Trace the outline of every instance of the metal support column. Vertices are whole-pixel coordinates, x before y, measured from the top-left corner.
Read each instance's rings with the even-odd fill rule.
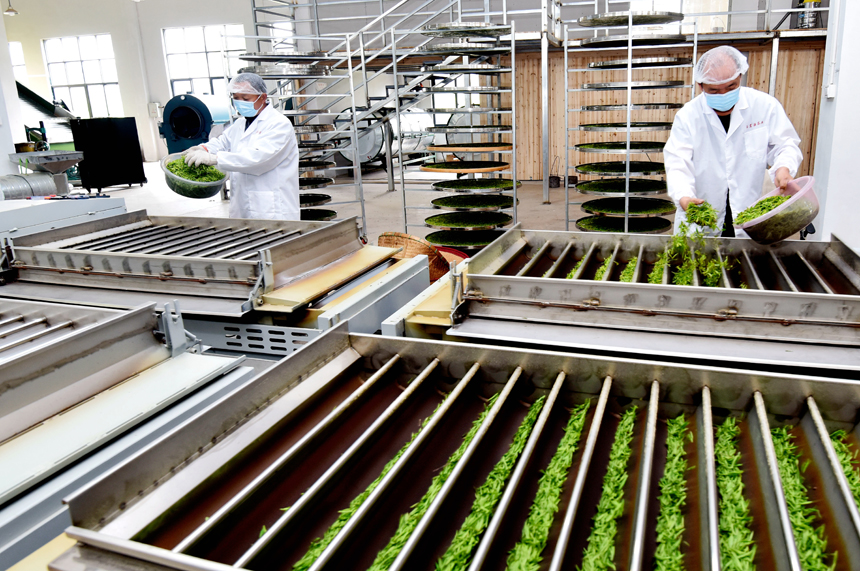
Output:
[[[771,96],[775,96],[777,67],[779,52],[779,48],[780,38],[778,30],[774,36],[772,44],[772,49],[768,92]]]
[[[543,204],[550,204],[549,189],[549,143],[550,139],[549,124],[549,86],[548,45],[549,41],[546,21],[541,36],[541,95],[542,117],[542,170],[543,192]]]

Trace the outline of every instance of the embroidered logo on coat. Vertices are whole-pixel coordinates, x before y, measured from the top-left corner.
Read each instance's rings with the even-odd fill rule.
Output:
[[[760,121],[752,123],[751,123],[747,125],[746,126],[747,129],[759,126],[764,124],[764,121]]]

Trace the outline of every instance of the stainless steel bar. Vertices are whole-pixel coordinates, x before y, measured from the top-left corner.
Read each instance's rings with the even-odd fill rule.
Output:
[[[351,534],[361,523],[363,519],[390,485],[397,477],[403,467],[430,436],[439,424],[446,413],[474,378],[481,365],[476,362],[459,382],[412,444],[404,453],[400,459],[358,509],[353,516],[317,559],[308,571],[320,571]]]
[[[186,552],[237,507],[244,501],[265,482],[297,456],[300,452],[326,430],[378,382],[400,359],[400,354],[395,354],[356,390],[286,452],[270,465],[251,482],[196,529],[175,546],[172,551],[178,553]]]
[[[129,247],[133,247],[139,244],[145,244],[149,243],[155,239],[167,236],[172,236],[180,233],[186,229],[183,225],[176,227],[166,227],[148,234],[139,236],[133,238],[118,240],[113,243],[107,245],[95,247],[83,248],[77,246],[73,249],[93,249],[101,251],[119,251]]]
[[[748,271],[753,278],[755,283],[755,288],[761,290],[765,289],[757,272],[748,251],[743,249],[743,256],[745,263],[746,261]]]
[[[20,332],[30,328],[38,325],[47,323],[47,317],[41,317],[34,320],[25,322],[19,326],[0,332],[0,339]]]
[[[593,456],[600,428],[602,422],[612,383],[612,377],[606,377],[604,381],[589,431],[588,437],[583,451],[573,490],[549,569],[553,571],[560,571],[571,535],[576,514],[582,495],[590,463]]]
[[[559,372],[533,430],[507,486],[472,560],[469,571],[479,571],[491,548],[492,544],[506,514],[518,486],[525,472],[535,448],[540,439],[566,377],[565,372]]]
[[[243,236],[247,236],[251,234],[252,230],[245,228],[242,228],[233,230],[222,236],[212,236],[194,245],[185,247],[171,251],[163,252],[164,256],[168,254],[173,255],[200,257],[200,253],[212,247],[212,242],[220,242],[228,240],[233,240]],[[237,240],[232,243],[240,243]]]
[[[768,92],[771,96],[775,96],[775,93],[777,81],[777,72],[779,52],[779,47],[780,39],[779,35],[774,35],[771,45],[772,46],[771,53],[771,61],[768,85]]]
[[[702,551],[707,553],[707,558],[703,557],[704,569],[708,571],[721,571],[721,560],[719,538],[719,508],[716,484],[714,440],[714,430],[710,387],[706,386],[702,390],[702,403],[698,410],[698,437],[697,442],[700,458],[699,462],[700,510],[706,521],[701,527]]]
[[[154,253],[168,245],[173,244],[179,241],[184,241],[196,239],[205,234],[210,233],[217,228],[208,228],[192,227],[171,237],[164,237],[146,244],[137,246],[125,250],[130,252],[145,253]]]
[[[16,316],[0,320],[0,327],[4,327],[9,324],[24,320],[26,318],[22,315],[17,315],[19,316]]]
[[[641,570],[646,531],[646,521],[650,496],[651,474],[654,457],[660,386],[656,380],[651,383],[650,399],[645,429],[644,443],[642,452],[642,456],[634,519],[634,532],[629,567],[631,571]]]
[[[37,332],[25,337],[0,346],[0,352],[10,349],[35,340],[60,330],[71,327],[74,323],[71,321],[65,321]]]
[[[592,243],[589,248],[584,255],[578,268],[573,275],[573,279],[580,279],[581,276],[585,268],[589,263],[591,258],[595,255],[594,253],[597,248],[597,243]]]
[[[770,539],[773,546],[778,568],[802,571],[789,516],[780,474],[767,416],[767,412],[762,395],[758,390],[754,392],[754,407],[749,420],[750,429],[755,432],[753,439],[760,478],[765,495],[765,505],[768,512]]]
[[[486,417],[467,448],[422,518],[410,536],[408,540],[389,569],[389,571],[400,571],[404,569],[408,559],[421,539],[446,498],[471,459],[477,452],[483,438],[487,433],[516,385],[523,371],[522,367],[517,367],[511,375],[498,397],[494,405]]]
[[[617,256],[620,250],[620,243],[616,244],[610,257],[610,260],[606,270],[601,280],[602,281],[609,281],[613,266],[615,265]]]
[[[661,283],[662,285],[666,285],[670,283],[671,273],[670,274],[671,264],[667,262],[664,266],[663,270],[663,275]],[[664,251],[664,255],[668,258],[669,250],[668,244]]]
[[[271,247],[288,241],[289,237],[299,233],[298,230],[286,233],[280,230],[276,230],[263,235],[258,239],[223,254],[219,254],[218,258],[232,259],[244,252],[251,250],[257,251],[267,246]]]
[[[771,250],[769,253],[771,258],[778,269],[780,274],[785,281],[793,292],[798,292],[799,290],[792,280],[788,274],[786,269],[782,262],[776,254]]]
[[[569,126],[570,115],[569,92],[569,73],[565,71],[564,76],[564,103],[565,115],[564,124],[565,142],[564,175],[561,182],[564,186],[565,206],[565,231],[570,231],[570,189],[568,181],[568,177],[570,172],[570,139]],[[564,25],[564,37],[562,45],[563,51],[563,69],[567,71],[569,67],[568,26]],[[548,125],[543,125],[543,128],[548,128]]]
[[[542,256],[546,254],[550,246],[550,242],[546,241],[539,249],[531,259],[517,272],[516,276],[522,276],[527,274],[540,260]]]
[[[127,238],[137,236],[169,227],[164,225],[152,225],[148,224],[145,227],[123,232],[122,230],[116,234],[95,239],[86,240],[82,242],[61,246],[61,248],[87,249],[93,247],[99,247],[113,242],[119,240],[123,240]]]
[[[634,270],[632,279],[632,283],[638,283],[640,280],[640,276],[642,271],[643,265],[643,259],[645,251],[644,245],[640,245],[639,249],[637,253],[637,261]]]
[[[692,285],[699,288],[702,284],[702,282],[696,261],[696,251],[691,248],[690,253],[691,258],[693,261],[692,266],[693,268]]]
[[[549,40],[548,35],[549,31],[545,29],[541,34],[541,81],[542,141],[542,174],[543,196],[543,204],[550,204],[549,179],[550,162],[549,141],[550,134],[549,117],[550,112],[549,105]],[[565,173],[565,181],[567,177],[567,173]]]
[[[569,253],[572,249],[574,245],[574,241],[569,241],[565,247],[560,254],[558,258],[555,262],[543,277],[549,278],[553,276],[557,270],[564,261]]]
[[[494,274],[498,274],[505,270],[529,245],[527,241],[523,240],[515,246],[516,247],[504,252],[503,257],[500,257],[501,262],[493,273]]]
[[[240,241],[223,244],[216,248],[212,248],[196,254],[196,257],[214,257],[214,254],[230,250],[238,245],[243,243],[247,240],[251,239],[251,236],[266,233],[266,229],[260,229],[251,231]]]
[[[721,250],[717,248],[716,254],[721,265],[721,272],[722,276],[723,286],[725,288],[733,289],[734,287],[728,275],[727,270],[727,266],[726,261]]]
[[[826,293],[831,294],[835,293],[824,279],[822,275],[818,271],[808,260],[803,254],[802,252],[796,252],[798,257],[806,267],[813,276],[819,285],[824,289]]]
[[[163,245],[156,253],[164,255],[174,254],[181,251],[188,250],[192,251],[196,249],[205,247],[213,241],[223,239],[231,235],[243,232],[245,229],[222,228],[224,229],[214,229],[215,231],[204,238],[190,238],[179,241],[173,244]]]
[[[386,409],[326,471],[309,489],[304,492],[295,504],[286,512],[269,528],[268,532],[261,537],[234,563],[235,567],[245,567],[292,521],[311,503],[337,473],[342,471],[354,457],[370,442],[377,437],[379,432],[397,411],[400,407],[404,405],[436,368],[439,363],[439,359],[434,359],[430,363]]]

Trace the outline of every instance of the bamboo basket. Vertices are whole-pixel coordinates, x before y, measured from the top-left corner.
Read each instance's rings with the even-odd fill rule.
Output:
[[[378,237],[378,246],[383,247],[403,249],[393,257],[400,260],[414,257],[418,255],[427,255],[429,264],[430,281],[434,282],[449,272],[449,263],[441,253],[432,245],[419,237],[399,232],[385,232]]]

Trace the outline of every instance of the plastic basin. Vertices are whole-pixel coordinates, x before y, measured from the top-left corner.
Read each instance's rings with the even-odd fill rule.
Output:
[[[174,192],[184,197],[199,199],[211,198],[219,193],[225,187],[227,180],[227,176],[220,180],[211,182],[198,182],[185,179],[177,176],[168,170],[166,166],[169,162],[181,157],[181,153],[175,153],[165,156],[160,162],[161,169],[164,173],[167,185]]]
[[[744,230],[752,240],[764,245],[772,244],[785,239],[805,228],[815,217],[819,211],[819,202],[813,189],[814,183],[814,177],[806,176],[794,180],[789,183],[784,194],[791,196],[789,200],[766,214],[735,227]],[[762,199],[779,195],[779,188],[765,195]]]

